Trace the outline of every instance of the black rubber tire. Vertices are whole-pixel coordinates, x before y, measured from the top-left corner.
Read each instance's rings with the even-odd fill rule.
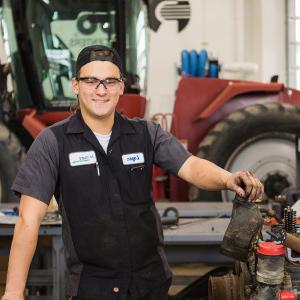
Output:
[[[15,134],[10,131],[3,123],[0,123],[0,202],[4,203],[11,202],[18,202],[18,199],[11,190],[11,186],[14,180],[21,162],[25,156],[25,149],[21,145],[18,139]]]
[[[294,139],[296,134],[300,135],[300,108],[289,104],[275,103],[269,103],[265,104],[258,104],[246,107],[230,114],[211,129],[208,134],[199,145],[197,156],[209,160],[223,168],[229,159],[231,154],[241,145],[251,140],[274,137],[291,141]],[[190,199],[193,201],[223,201],[221,192],[216,192],[204,191],[192,186],[190,190]]]

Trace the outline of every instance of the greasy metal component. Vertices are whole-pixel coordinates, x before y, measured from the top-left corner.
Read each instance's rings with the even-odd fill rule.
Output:
[[[223,276],[210,276],[208,286],[208,299],[211,300],[241,300],[245,299],[244,294],[244,281],[242,276],[238,276],[233,274],[227,274]]]
[[[281,172],[275,172],[277,173],[272,173],[266,174],[266,178],[264,181],[264,186],[266,193],[266,194],[269,198],[273,199],[277,196],[285,189],[289,187],[290,187],[291,183],[288,181],[287,176],[286,174],[282,174]]]
[[[279,300],[280,295],[279,293],[280,289],[279,286],[265,285],[259,285],[257,289],[257,300]]]
[[[163,226],[165,226],[178,225],[179,217],[177,216],[172,217],[167,216],[165,217],[161,217],[161,221]]]
[[[253,274],[251,274],[251,272],[248,267],[246,263],[242,262],[238,262],[240,267],[240,273],[243,275],[245,286],[251,286],[253,285],[255,281],[254,280]]]
[[[279,224],[283,224],[283,221],[278,217],[273,209],[268,209],[268,211],[266,213],[267,216],[275,218],[275,219],[278,223]]]
[[[286,289],[291,290],[293,285],[292,283],[292,279],[290,274],[288,273],[286,269],[286,264],[285,267],[285,271],[283,283],[283,287]]]
[[[292,206],[295,204],[300,197],[300,192],[299,188],[291,187],[288,188],[283,190],[281,194],[277,197],[274,199],[278,202],[282,202],[281,204],[285,207]],[[299,168],[299,172],[296,172],[297,174],[300,173],[300,170]],[[300,168],[300,165],[299,167]]]
[[[287,201],[287,196],[285,195],[280,194],[280,195],[275,196],[275,199],[274,200],[278,202],[283,202]]]
[[[285,269],[286,271],[289,275],[291,279],[292,287],[298,289],[298,292],[300,292],[300,275],[299,268],[300,268],[299,264],[294,263],[287,261],[285,261]]]
[[[289,207],[284,209],[284,216],[285,230],[290,233],[296,233],[296,211]]]
[[[221,247],[221,251],[223,254],[238,260],[246,262],[249,256],[249,254],[253,249],[255,245],[254,243],[257,239],[258,235],[260,232],[263,224],[263,220],[257,205],[237,196],[233,201],[233,207],[231,220],[227,229],[225,233]]]
[[[276,225],[271,226],[271,231],[267,230],[266,231],[267,234],[270,235],[271,239],[271,242],[273,242],[275,241],[281,244],[284,244],[286,237],[286,231],[284,227],[284,225],[280,224]]]
[[[256,280],[255,279],[255,272],[256,271],[252,272],[249,267],[252,263],[252,260],[250,255],[250,261],[247,263],[242,262],[238,261],[235,261],[235,265],[234,274],[240,276],[243,280],[244,295],[244,299],[250,299],[251,292],[255,289]],[[253,267],[255,268],[255,263],[253,263]]]
[[[258,254],[258,260],[257,267],[256,278],[259,283],[270,285],[279,285],[282,283],[284,276],[284,255],[273,256],[269,256]]]

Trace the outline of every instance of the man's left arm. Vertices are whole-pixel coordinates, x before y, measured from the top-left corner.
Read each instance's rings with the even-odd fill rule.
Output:
[[[197,157],[188,152],[176,138],[169,133],[161,129],[159,125],[151,122],[147,122],[148,129],[154,149],[154,163],[163,169],[202,189],[209,190],[218,190],[227,189],[236,193],[241,197],[248,198],[249,201],[253,201],[262,196],[263,192],[263,186],[257,177],[249,171],[242,171],[234,173],[231,173],[206,160]]]
[[[263,186],[257,177],[249,171],[242,171],[234,173],[231,173],[204,159],[202,159],[192,155],[182,165],[178,172],[178,176],[184,180],[204,190],[218,190],[227,189],[237,193],[241,197],[247,197],[250,201],[254,201],[262,196],[263,192]]]

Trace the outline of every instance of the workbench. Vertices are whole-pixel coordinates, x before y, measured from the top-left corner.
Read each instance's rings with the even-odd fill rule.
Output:
[[[27,282],[27,286],[46,286],[52,296],[34,296],[26,297],[26,299],[33,300],[37,299],[42,300],[49,300],[66,299],[65,294],[65,264],[63,252],[62,233],[60,224],[54,224],[52,225],[41,225],[39,232],[39,242],[37,250],[41,244],[41,247],[47,247],[49,251],[44,251],[43,263],[46,268],[42,269],[35,269],[31,268],[29,274]],[[8,256],[14,229],[14,225],[18,217],[9,217],[0,217],[0,256]],[[50,246],[48,242],[48,241],[50,241]]]
[[[166,248],[166,252],[169,263],[201,263],[226,264],[232,260],[220,254],[220,246],[226,229],[229,223],[232,206],[232,203],[157,203],[157,208],[161,216],[166,208],[171,206],[177,208],[180,216],[178,225],[175,225],[164,228],[164,237]],[[52,300],[65,299],[65,265],[64,261],[60,222],[52,222],[52,225],[43,223],[40,228],[40,240],[44,238],[50,239],[51,243],[49,249],[50,261],[49,268],[42,270],[31,270],[28,279],[28,285],[40,285],[44,284],[51,287],[52,292],[50,296],[39,296],[38,299]],[[0,255],[8,255],[15,222],[18,217],[0,217],[0,239],[2,240],[0,244]],[[36,297],[29,297],[26,299],[37,299]],[[219,218],[222,216],[227,218]]]

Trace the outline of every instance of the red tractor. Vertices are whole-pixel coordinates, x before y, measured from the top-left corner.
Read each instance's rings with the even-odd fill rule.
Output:
[[[115,47],[123,57],[127,80],[127,94],[120,99],[118,110],[132,116],[144,116],[146,103],[145,98],[139,95],[145,77],[139,45],[140,30],[145,30],[146,10],[150,1],[94,0],[87,1],[53,0],[2,0],[0,13],[1,41],[4,56],[1,57],[0,88],[1,99],[0,114],[0,198],[4,203],[16,200],[10,191],[10,187],[26,149],[41,130],[47,126],[66,117],[70,114],[69,108],[75,99],[69,82],[73,75],[75,59],[80,50],[86,45],[98,43]],[[188,148],[193,154],[206,158],[229,170],[246,169],[252,170],[264,182],[267,197],[273,198],[285,188],[296,185],[294,140],[295,134],[299,134],[300,114],[300,92],[285,87],[281,84],[275,83],[266,84],[207,78],[197,78],[183,77],[177,87],[174,115],[171,131],[180,139],[186,140]],[[155,196],[167,195],[174,201],[201,200],[230,200],[230,194],[205,192],[189,187],[172,176],[170,181],[159,181],[163,176],[155,176],[154,181]],[[167,194],[162,194],[166,187],[168,188]]]
[[[287,88],[282,84],[276,83],[260,83],[224,80],[218,79],[182,78],[177,91],[174,112],[177,122],[176,127],[177,137],[188,141],[189,150],[200,157],[205,158],[230,171],[251,170],[263,181],[267,198],[273,199],[286,188],[296,186],[296,168],[295,135],[300,133],[300,91]],[[231,192],[210,192],[202,191],[192,187],[189,192],[189,200],[196,200],[215,201],[219,200],[228,201],[233,198]],[[171,183],[172,199],[185,199],[188,189],[183,182],[173,179]]]

